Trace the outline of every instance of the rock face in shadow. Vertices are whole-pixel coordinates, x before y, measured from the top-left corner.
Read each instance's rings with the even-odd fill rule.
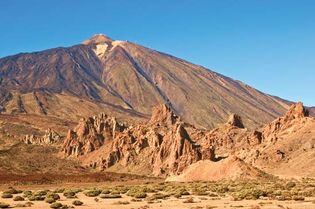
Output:
[[[227,123],[233,126],[240,128],[244,128],[244,125],[240,116],[236,114],[231,114],[229,117],[228,121]]]

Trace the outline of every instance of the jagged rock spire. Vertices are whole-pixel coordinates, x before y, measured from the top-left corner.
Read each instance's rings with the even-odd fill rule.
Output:
[[[156,123],[163,124],[172,125],[173,123],[174,125],[178,118],[178,116],[171,110],[170,106],[169,108],[166,104],[160,104],[156,106],[155,106],[152,111],[152,115],[150,120],[149,123],[152,124],[158,124]]]
[[[293,103],[287,112],[284,117],[285,119],[289,119],[293,120],[291,119],[302,118],[308,116],[309,114],[308,112],[303,105],[303,103],[301,102],[297,102],[299,103],[294,104]]]
[[[229,124],[236,127],[240,128],[244,128],[244,125],[240,116],[236,114],[231,114],[229,117],[227,124]]]

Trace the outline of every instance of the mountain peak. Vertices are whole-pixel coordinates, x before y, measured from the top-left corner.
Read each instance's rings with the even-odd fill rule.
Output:
[[[89,44],[96,44],[111,43],[113,40],[107,36],[103,34],[96,34],[94,35],[90,38],[82,42],[82,44],[88,45]]]

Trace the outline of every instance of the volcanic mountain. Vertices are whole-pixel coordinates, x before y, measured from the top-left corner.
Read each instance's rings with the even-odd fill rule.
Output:
[[[245,84],[184,60],[126,41],[115,41],[104,35],[95,35],[81,44],[66,48],[62,47],[31,53],[22,53],[0,59],[0,113],[5,114],[20,114],[39,115],[76,121],[80,118],[98,114],[102,112],[126,120],[144,121],[150,117],[152,107],[160,103],[167,104],[182,120],[199,128],[212,128],[225,121],[232,112],[242,116],[245,126],[251,128],[257,127],[271,121],[285,112],[288,108],[287,102],[259,91]]]

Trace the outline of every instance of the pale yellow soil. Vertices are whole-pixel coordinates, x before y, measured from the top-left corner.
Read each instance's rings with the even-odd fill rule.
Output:
[[[292,209],[315,209],[315,198],[307,199],[304,201],[282,201],[260,200],[252,200],[232,201],[229,197],[219,198],[206,197],[202,196],[188,196],[178,199],[173,197],[169,199],[165,200],[158,200],[153,203],[149,204],[145,199],[140,202],[135,202],[131,201],[132,198],[122,194],[122,198],[114,199],[102,199],[98,197],[98,202],[96,202],[94,197],[86,197],[83,193],[79,193],[76,199],[68,199],[61,195],[61,199],[60,201],[62,204],[71,205],[73,200],[79,200],[85,203],[81,206],[75,206],[75,208],[86,209],[115,209],[119,208],[126,209],[144,209],[148,208],[153,209],[163,208],[168,209],[206,209],[215,208],[222,209],[220,208],[229,209],[243,208],[246,209],[275,209],[279,208]],[[48,203],[46,203],[43,201],[33,201],[34,205],[30,207],[25,207],[23,208],[41,209],[50,208]],[[25,203],[28,201],[21,201],[17,202],[12,199],[6,199],[0,198],[0,202],[9,203],[12,207],[19,203]],[[195,203],[183,203],[184,200],[191,197],[193,197]],[[126,205],[118,204],[117,201],[127,201],[130,203]]]

